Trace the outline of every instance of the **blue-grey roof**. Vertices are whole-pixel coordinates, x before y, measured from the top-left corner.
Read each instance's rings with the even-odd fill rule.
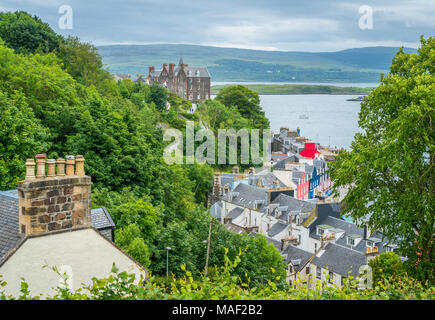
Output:
[[[274,224],[273,225],[270,229],[268,233],[268,236],[273,237],[278,234],[280,233],[288,227],[288,224],[280,222],[278,222]]]
[[[266,172],[268,173],[260,174],[255,176],[257,181],[253,181],[253,183],[257,184],[259,180],[264,189],[265,188],[269,188],[274,187],[273,182],[277,182],[277,187],[282,188],[287,186],[271,172]]]
[[[274,169],[285,169],[285,166],[287,162],[299,162],[300,156],[296,155],[292,155],[280,160],[275,164],[273,165]]]
[[[290,244],[287,247],[282,253],[286,255],[286,262],[288,263],[292,263],[293,266],[296,272],[298,272],[302,270],[302,269],[308,261],[312,256],[313,254],[309,252],[302,249],[296,247]]]
[[[108,228],[112,228],[116,227],[110,215],[105,207],[99,207],[101,208],[93,209],[91,211],[91,222],[93,227],[99,230],[102,229]]]
[[[311,202],[300,200],[290,196],[280,193],[271,203],[271,205],[277,205],[283,209],[282,214],[279,218],[286,221],[286,217],[290,212],[295,213],[300,213],[302,219],[306,219],[311,212],[316,209],[316,204]],[[266,212],[266,208],[263,208],[262,212]],[[293,215],[293,220],[295,217]]]
[[[216,201],[210,208],[210,212],[212,217],[219,219],[221,219],[222,205],[221,201]]]
[[[6,253],[13,249],[23,237],[19,232],[18,207],[18,193],[16,189],[14,190],[4,191],[0,191],[0,262],[1,262]],[[92,226],[98,230],[102,230],[115,227],[115,226],[106,208],[103,207],[91,210],[91,220]]]
[[[340,204],[336,203],[331,203],[329,204],[318,204],[318,217],[310,226],[310,237],[318,240],[321,238],[316,233],[317,226],[322,225],[328,225],[334,228],[343,230],[345,232],[343,237],[336,240],[336,244],[350,248],[350,245],[347,244],[347,236],[350,236],[362,238],[362,240],[354,247],[352,249],[362,253],[366,253],[367,239],[364,239],[364,229],[351,222],[340,219]],[[382,241],[375,243],[380,253],[385,252],[385,247],[389,240],[383,236],[379,231],[374,231],[371,235],[367,235],[371,238],[377,238]]]
[[[0,264],[2,261],[5,254],[15,247],[22,238],[22,236],[19,232],[18,209],[18,201],[17,192],[13,193],[9,191],[5,192],[0,192]]]
[[[350,275],[354,277],[358,276],[359,267],[366,264],[366,259],[365,254],[362,253],[344,246],[332,243],[329,243],[326,247],[324,253],[320,257],[316,256],[312,261],[313,264],[320,267],[325,268],[336,273],[346,277]],[[349,273],[347,272],[352,271]]]
[[[228,217],[234,219],[235,219],[240,216],[243,212],[243,209],[239,207],[235,207],[235,208],[231,210],[228,214]]]
[[[267,199],[267,192],[263,189],[262,189],[242,183],[241,183],[236,186],[233,191],[228,193],[224,195],[222,199],[241,206],[245,206],[250,208],[254,208],[256,202],[263,200],[265,202]],[[262,207],[258,204],[258,208]]]

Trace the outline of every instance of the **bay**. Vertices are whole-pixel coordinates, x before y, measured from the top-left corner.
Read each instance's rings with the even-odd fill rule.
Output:
[[[260,102],[266,116],[270,122],[271,130],[275,133],[279,132],[280,127],[285,126],[295,130],[298,126],[301,131],[301,135],[321,144],[320,145],[349,149],[354,136],[360,130],[358,126],[358,114],[360,110],[360,102],[356,101],[347,101],[347,99],[356,98],[356,95],[335,95],[314,94],[310,95],[260,95]],[[309,119],[300,119],[300,115],[306,115]]]

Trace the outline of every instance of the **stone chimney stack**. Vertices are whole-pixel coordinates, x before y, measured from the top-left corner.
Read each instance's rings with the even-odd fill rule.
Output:
[[[214,176],[213,191],[213,195],[217,197],[219,197],[221,194],[221,190],[220,173],[215,173]]]
[[[233,169],[233,174],[239,174],[239,167],[238,166],[234,166]]]
[[[25,180],[18,183],[19,211],[19,231],[26,236],[47,233],[53,231],[90,226],[91,224],[90,216],[91,200],[91,178],[85,175],[84,168],[84,163],[85,159],[81,156],[66,156],[67,160],[60,158],[56,160],[52,159],[46,160],[46,155],[36,155],[36,169],[37,173],[35,177],[35,163],[34,159],[27,159],[26,164],[26,176]],[[65,175],[65,161],[67,167]]]

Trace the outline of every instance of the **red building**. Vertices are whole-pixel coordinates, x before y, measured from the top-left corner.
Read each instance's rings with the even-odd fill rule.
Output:
[[[299,154],[304,157],[312,159],[314,159],[316,155],[321,153],[316,149],[316,143],[312,142],[305,142],[304,147],[304,148]]]

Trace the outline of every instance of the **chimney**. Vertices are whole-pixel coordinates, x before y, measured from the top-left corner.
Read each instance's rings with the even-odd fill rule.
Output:
[[[239,174],[239,167],[238,166],[234,166],[233,169],[233,174]]]
[[[249,174],[255,174],[255,168],[254,167],[250,167],[249,170]]]
[[[149,66],[149,74],[151,74],[155,69],[155,67],[153,66]]]
[[[175,65],[174,63],[170,63],[169,66],[169,74],[173,76],[174,74]]]
[[[213,191],[213,195],[219,197],[221,194],[221,186],[220,177],[220,173],[215,173],[214,176]]]
[[[35,177],[35,163],[34,159],[27,159],[26,164],[26,176],[25,180],[18,183],[19,211],[19,231],[26,236],[47,233],[53,231],[85,227],[91,225],[90,215],[91,199],[91,178],[85,175],[84,168],[84,163],[85,159],[81,156],[66,156],[67,160],[60,158],[56,160],[52,159],[45,160],[46,155],[37,155],[36,158],[37,175]],[[65,174],[65,161],[67,166],[66,175]],[[47,164],[47,173],[45,174],[45,166]]]
[[[225,184],[224,189],[224,195],[230,192],[230,188],[228,184]]]

